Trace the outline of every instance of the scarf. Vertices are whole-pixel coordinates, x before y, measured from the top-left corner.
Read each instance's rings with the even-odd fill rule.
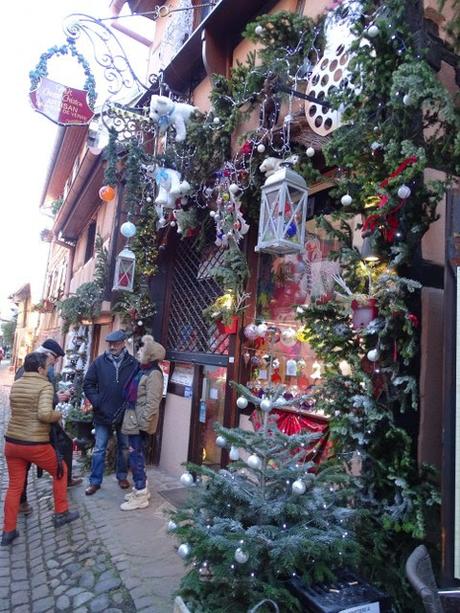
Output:
[[[147,375],[153,370],[158,368],[158,361],[153,361],[145,364],[140,364],[140,368],[133,376],[128,383],[126,389],[126,400],[131,404],[129,405],[135,406],[137,399],[139,383],[143,375]]]
[[[108,358],[113,364],[115,369],[116,375],[116,383],[119,383],[119,370],[124,357],[127,353],[127,349],[125,348],[120,352],[121,353],[117,356],[112,355],[109,351],[104,352]]]

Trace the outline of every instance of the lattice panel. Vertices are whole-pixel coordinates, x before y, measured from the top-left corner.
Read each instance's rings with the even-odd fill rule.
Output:
[[[177,249],[169,314],[167,348],[172,351],[183,352],[193,352],[213,354],[228,354],[228,336],[220,334],[215,324],[210,325],[203,318],[202,311],[212,303],[218,296],[222,294],[222,290],[209,274],[213,267],[220,264],[223,252],[213,245],[208,247],[200,254],[194,250],[192,241],[185,239],[180,242]]]

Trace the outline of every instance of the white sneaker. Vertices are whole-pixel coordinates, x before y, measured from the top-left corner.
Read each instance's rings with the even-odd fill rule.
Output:
[[[126,494],[125,493],[124,500],[126,501],[130,500],[136,493],[137,491],[135,487],[133,487],[131,491]],[[146,484],[147,493],[147,497],[150,501],[151,495],[151,494],[149,490],[147,489],[148,487],[148,481]]]
[[[149,505],[149,500],[147,487],[142,490],[135,490],[130,498],[125,502],[120,505],[120,510],[126,511],[147,508]]]

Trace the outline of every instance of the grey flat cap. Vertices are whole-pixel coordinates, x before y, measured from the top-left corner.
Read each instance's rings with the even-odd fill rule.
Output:
[[[108,342],[118,342],[123,341],[127,339],[127,334],[122,330],[115,330],[117,331],[113,331],[106,336],[105,340]]]

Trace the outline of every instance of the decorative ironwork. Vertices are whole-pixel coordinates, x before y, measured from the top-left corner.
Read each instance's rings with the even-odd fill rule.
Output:
[[[228,354],[229,339],[227,334],[221,334],[215,324],[207,324],[201,312],[222,293],[222,288],[210,277],[210,271],[221,263],[223,251],[210,244],[200,255],[193,247],[192,241],[185,239],[179,243],[176,253],[169,317],[167,347],[169,351],[215,354]]]

